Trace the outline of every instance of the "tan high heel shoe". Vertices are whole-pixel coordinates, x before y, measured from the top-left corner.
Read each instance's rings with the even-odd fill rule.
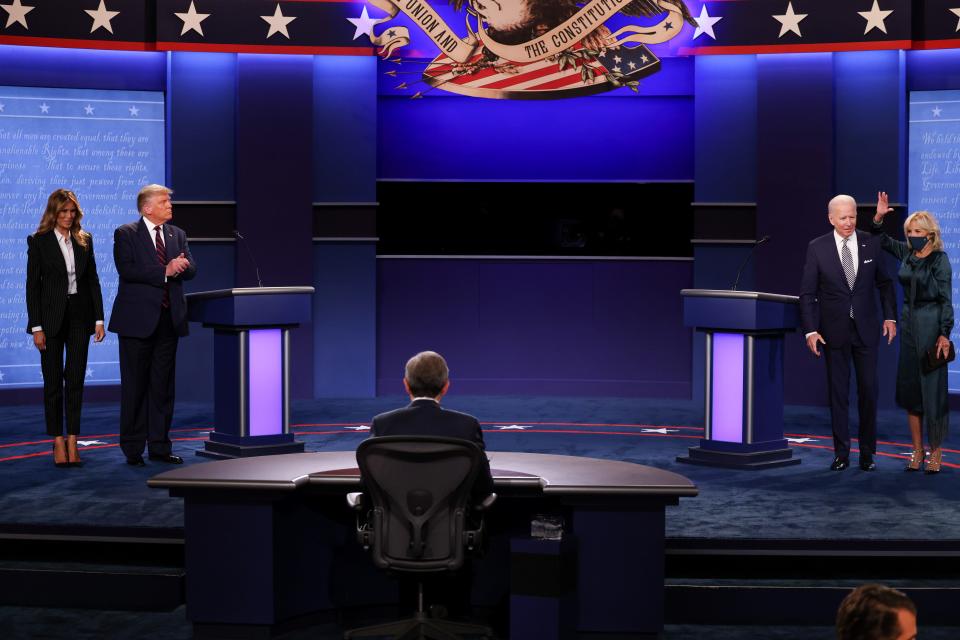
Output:
[[[66,468],[70,466],[69,462],[67,462],[67,456],[65,448],[64,440],[62,436],[56,436],[52,444],[54,463],[57,468]]]
[[[929,457],[926,462],[925,469],[925,473],[930,474],[940,473],[940,471],[942,460],[942,450],[939,448],[931,451]]]
[[[905,471],[911,472],[915,472],[920,470],[925,458],[925,450],[921,448],[912,450],[909,462],[905,467]]]
[[[83,463],[80,459],[77,444],[77,435],[68,435],[66,440],[68,465],[72,467],[82,467]]]

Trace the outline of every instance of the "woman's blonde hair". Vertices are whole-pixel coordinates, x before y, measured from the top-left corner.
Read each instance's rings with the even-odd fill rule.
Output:
[[[913,213],[908,216],[904,223],[904,235],[907,236],[907,229],[912,223],[927,233],[928,240],[934,251],[943,251],[944,248],[940,226],[933,214],[927,211],[921,210]]]
[[[72,203],[76,208],[76,212],[70,231],[71,235],[81,247],[87,248],[89,234],[82,230],[81,223],[83,214],[76,196],[72,191],[65,189],[57,189],[50,194],[46,207],[39,224],[36,233],[40,234],[48,232],[56,227],[58,211],[68,203]]]

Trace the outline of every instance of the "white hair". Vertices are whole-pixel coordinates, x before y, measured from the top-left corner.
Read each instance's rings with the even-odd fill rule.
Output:
[[[842,205],[849,205],[856,209],[856,202],[854,198],[848,195],[840,194],[831,199],[828,204],[828,212],[831,213],[838,207]]]

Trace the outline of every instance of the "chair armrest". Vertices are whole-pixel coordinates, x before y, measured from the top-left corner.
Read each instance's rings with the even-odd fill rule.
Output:
[[[492,493],[487,496],[480,502],[474,506],[474,511],[485,511],[489,509],[494,504],[497,499],[497,493]]]
[[[359,511],[363,510],[364,506],[364,494],[361,492],[354,492],[346,494],[346,500],[349,507],[354,510]]]

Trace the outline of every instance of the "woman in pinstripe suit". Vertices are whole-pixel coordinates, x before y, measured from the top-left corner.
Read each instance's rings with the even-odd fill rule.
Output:
[[[47,434],[54,438],[53,446],[54,462],[57,467],[81,466],[77,448],[83,388],[90,334],[94,334],[98,343],[104,339],[102,294],[96,268],[92,237],[81,228],[82,213],[75,193],[65,189],[58,189],[49,196],[46,208],[36,232],[27,238],[28,244],[27,276],[25,293],[28,315],[27,333],[32,333],[34,344],[40,353],[44,387],[44,404]],[[64,436],[64,408],[66,412],[66,440]]]

